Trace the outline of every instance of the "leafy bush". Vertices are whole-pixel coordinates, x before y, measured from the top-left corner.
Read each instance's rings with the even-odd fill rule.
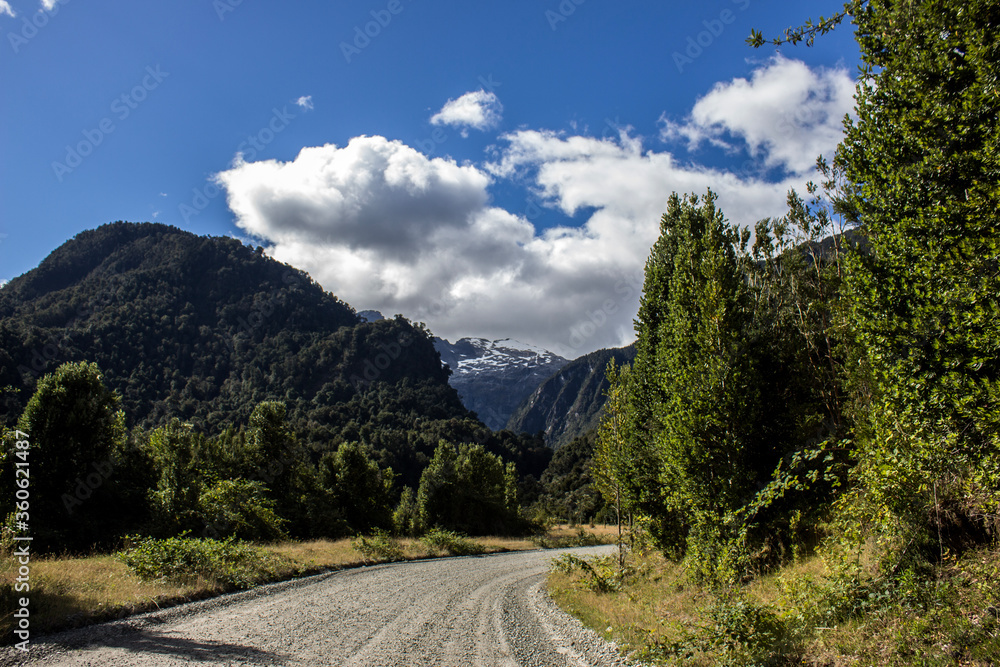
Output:
[[[649,651],[650,655],[687,662],[699,656],[711,655],[717,665],[738,667],[747,666],[788,664],[792,656],[798,654],[791,648],[793,635],[771,607],[753,602],[738,596],[716,601],[703,613],[707,623],[682,627],[679,639],[656,647]]]
[[[275,502],[266,496],[267,488],[262,482],[245,480],[221,480],[200,495],[199,501],[202,517],[213,533],[251,540],[274,540],[286,537],[283,528],[285,520],[277,515]]]
[[[567,553],[552,559],[551,566],[554,570],[568,574],[580,571],[583,576],[582,583],[589,589],[595,592],[606,593],[621,590],[629,570],[617,571],[615,556],[597,557],[586,559]]]
[[[485,553],[485,547],[463,535],[455,532],[439,529],[431,529],[420,539],[428,548],[441,551],[453,556],[476,555]]]
[[[392,562],[404,560],[405,556],[400,542],[385,531],[379,530],[369,536],[360,536],[352,540],[352,547],[368,562]]]
[[[186,532],[180,536],[164,539],[156,539],[137,536],[126,538],[126,542],[132,542],[131,546],[114,554],[142,579],[182,579],[198,576],[214,580],[225,586],[247,588],[267,579],[275,570],[276,559],[251,545],[231,538],[222,541],[205,538],[188,538]]]

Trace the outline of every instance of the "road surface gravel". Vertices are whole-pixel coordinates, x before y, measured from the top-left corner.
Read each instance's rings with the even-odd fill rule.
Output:
[[[0,650],[0,665],[24,664],[111,667],[122,665],[265,665],[422,666],[532,667],[628,665],[615,648],[554,606],[544,589],[544,576],[551,558],[567,550],[522,552],[382,565],[340,571],[282,583],[33,640],[27,655],[10,647]],[[611,547],[594,547],[569,550],[580,555],[608,553]]]

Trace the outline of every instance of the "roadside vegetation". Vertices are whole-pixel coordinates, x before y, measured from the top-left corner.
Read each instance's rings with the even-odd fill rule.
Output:
[[[916,574],[899,577],[881,575],[871,560],[845,564],[820,555],[806,557],[734,586],[712,587],[694,580],[682,564],[654,551],[629,554],[623,578],[613,556],[600,559],[561,558],[555,561],[548,581],[550,593],[558,604],[604,638],[618,643],[624,652],[646,663],[680,665],[958,665],[985,667],[998,664],[1000,650],[1000,556],[995,549],[981,547]]]
[[[753,234],[728,222],[715,194],[671,196],[646,267],[634,363],[607,369],[611,385],[590,473],[609,506],[636,526],[631,554],[597,560],[566,557],[556,562],[550,585],[561,602],[597,629],[620,640],[638,655],[664,664],[775,665],[994,665],[1000,663],[1000,270],[1000,126],[998,8],[997,2],[852,0],[841,13],[788,32],[774,43],[809,42],[846,20],[854,23],[862,60],[854,118],[845,120],[845,137],[832,161],[818,159],[819,184],[809,183],[804,197],[792,190],[784,217],[759,221]]]

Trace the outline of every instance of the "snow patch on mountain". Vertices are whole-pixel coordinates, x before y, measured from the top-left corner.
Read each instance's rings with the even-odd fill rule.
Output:
[[[569,361],[544,349],[509,338],[497,340],[481,338],[464,338],[453,343],[436,337],[435,346],[441,356],[441,360],[452,369],[451,384],[458,392],[467,408],[476,412],[482,421],[495,430],[502,429],[518,404],[544,381],[565,365]]]

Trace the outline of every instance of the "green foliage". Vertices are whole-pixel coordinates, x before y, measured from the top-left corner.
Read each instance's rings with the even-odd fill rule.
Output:
[[[394,537],[385,531],[379,530],[370,535],[357,537],[352,540],[352,547],[368,562],[394,562],[404,560],[405,557],[401,543]]]
[[[452,556],[478,555],[485,552],[485,547],[463,535],[452,531],[437,529],[431,529],[420,538],[428,548],[446,553]]]
[[[420,524],[424,529],[436,527],[476,535],[498,535],[522,532],[525,526],[516,499],[516,474],[512,464],[505,465],[499,457],[474,444],[463,444],[457,447],[441,440],[432,459],[422,474],[417,496],[417,505]]]
[[[158,476],[150,495],[154,525],[158,534],[166,536],[186,531],[198,531],[202,528],[200,497],[214,477],[219,464],[218,453],[210,439],[198,432],[189,424],[183,424],[176,420],[149,433],[140,445],[147,453]]]
[[[202,520],[210,527],[213,535],[256,541],[269,541],[281,539],[286,536],[282,528],[284,521],[276,512],[276,503],[267,497],[267,489],[262,482],[242,480],[222,480],[217,482],[202,493],[199,498],[199,507]]]
[[[808,202],[790,192],[788,216],[759,223],[752,253],[747,249],[748,236],[729,226],[715,206],[712,193],[704,200],[673,197],[646,267],[646,280],[637,326],[637,358],[630,368],[610,365],[605,373],[611,382],[595,460],[598,485],[608,502],[625,513],[644,513],[654,539],[667,554],[685,558],[695,573],[716,580],[735,580],[798,552],[802,541],[818,542],[818,526],[828,518],[830,501],[840,490],[849,465],[851,423],[843,369],[850,350],[846,347],[840,293],[844,257],[854,245],[846,234],[823,238],[843,229],[845,210],[827,208],[839,184],[839,172],[820,160],[824,191],[810,183]]]
[[[612,358],[605,372],[609,382],[606,407],[597,435],[597,441],[592,468],[596,486],[610,506],[614,508],[615,520],[620,524],[642,497],[632,481],[637,477],[636,468],[651,469],[649,462],[644,461],[635,451],[642,441],[638,436],[636,415],[631,400],[639,394],[630,383],[631,366],[618,367]],[[643,472],[646,477],[650,476],[650,472]]]
[[[115,482],[115,474],[122,471],[121,460],[125,447],[124,415],[121,410],[119,397],[105,386],[101,372],[95,364],[72,363],[62,365],[53,373],[42,378],[18,423],[18,429],[25,434],[30,445],[21,458],[15,456],[15,439],[7,437],[3,443],[5,455],[0,466],[0,490],[3,494],[2,516],[13,510],[15,474],[13,468],[16,459],[30,463],[30,522],[34,548],[40,551],[58,548],[79,549],[107,541],[115,534],[109,530],[107,516],[119,515],[125,524],[135,520],[135,508],[126,507],[122,513],[121,502],[130,497],[130,490]]]
[[[869,374],[868,436],[858,441],[855,493],[848,504],[863,507],[854,526],[862,537],[868,530],[897,556],[912,545],[926,545],[930,553],[982,540],[997,521],[998,462],[1000,458],[1000,234],[998,227],[1000,155],[1000,100],[995,93],[1000,72],[999,7],[988,0],[899,3],[872,1],[854,17],[864,65],[857,95],[857,120],[849,123],[837,157],[851,185],[845,198],[858,213],[871,252],[857,256],[848,275],[851,316]]]
[[[795,448],[789,416],[775,405],[787,396],[788,372],[774,343],[764,291],[771,284],[750,279],[756,268],[750,263],[747,248],[748,235],[729,226],[710,191],[705,198],[672,196],[661,224],[661,235],[650,254],[637,326],[637,356],[632,368],[620,371],[612,365],[606,373],[612,382],[598,447],[598,482],[606,498],[611,504],[647,514],[654,538],[666,552],[686,556],[693,568],[707,576],[738,576],[748,555],[771,532],[775,519],[755,515],[753,523],[738,520],[737,514],[753,500],[784,456]]]
[[[703,611],[704,622],[681,627],[678,639],[652,648],[649,652],[653,656],[683,661],[687,661],[699,655],[710,655],[715,664],[722,666],[742,667],[791,664],[798,655],[793,639],[793,635],[771,607],[735,595],[731,597],[717,600]]]
[[[779,38],[766,39],[760,31],[751,29],[751,36],[745,41],[756,49],[768,43],[778,46],[786,44],[795,45],[803,41],[809,46],[813,45],[816,37],[829,33],[851,16],[859,11],[867,4],[869,0],[852,0],[844,4],[843,10],[828,17],[821,16],[815,22],[810,18],[801,26],[787,28]]]
[[[366,534],[376,529],[387,530],[393,526],[391,495],[394,475],[391,469],[381,470],[373,457],[372,449],[355,443],[342,443],[336,452],[325,454],[319,464],[319,475],[323,486],[330,490],[333,501],[346,519],[350,531],[360,534]]]
[[[226,587],[248,588],[266,579],[276,566],[273,557],[250,545],[230,538],[222,541],[211,539],[186,537],[186,533],[179,536],[165,539],[156,539],[145,537],[126,538],[126,542],[131,542],[130,546],[116,553],[117,557],[142,579],[185,579],[194,575],[213,580]]]
[[[418,511],[416,495],[414,491],[411,487],[404,487],[396,508],[393,512],[392,520],[395,533],[399,535],[415,535],[419,530],[419,524],[420,520]]]
[[[584,586],[592,591],[600,593],[607,593],[621,590],[630,572],[626,569],[619,568],[614,556],[581,558],[570,553],[566,553],[551,559],[551,569],[567,574],[581,573]]]
[[[839,627],[850,628],[864,640],[852,647],[845,638],[837,639],[845,654],[855,656],[863,663],[876,662],[884,664],[992,664],[1000,650],[998,615],[988,611],[1000,602],[994,581],[998,572],[996,552],[981,550],[967,553],[963,558],[932,565],[925,562],[884,575],[873,575],[852,563],[839,563],[827,577],[783,576],[778,580],[783,593],[778,604],[784,608],[781,616],[790,633],[804,642],[816,637],[817,629],[828,632]]]
[[[571,524],[590,522],[604,509],[604,501],[594,484],[591,471],[595,447],[595,437],[592,432],[574,439],[557,450],[541,478],[542,494],[536,504],[536,509],[540,510],[548,517]]]

